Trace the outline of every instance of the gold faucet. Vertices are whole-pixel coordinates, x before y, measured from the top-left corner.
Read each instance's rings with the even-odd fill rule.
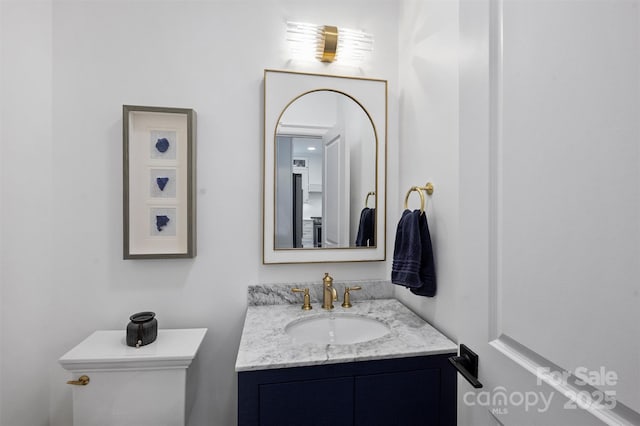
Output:
[[[337,300],[337,292],[333,285],[333,278],[328,274],[330,273],[325,273],[323,280],[323,301],[322,308],[329,310],[334,308],[332,302]]]

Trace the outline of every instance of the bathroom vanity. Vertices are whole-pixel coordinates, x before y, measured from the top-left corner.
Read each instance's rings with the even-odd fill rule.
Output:
[[[312,303],[313,310],[302,310],[300,304],[253,305],[249,304],[236,364],[238,375],[238,425],[404,425],[456,425],[456,372],[447,359],[457,353],[457,345],[394,299],[372,299],[352,301],[354,307],[342,308],[338,302],[332,311],[323,310],[318,303]],[[369,329],[367,322],[387,328],[382,331]],[[343,334],[340,327],[349,329]],[[333,328],[325,324],[339,324]],[[276,302],[279,297],[269,297]],[[299,327],[308,327],[300,332]]]

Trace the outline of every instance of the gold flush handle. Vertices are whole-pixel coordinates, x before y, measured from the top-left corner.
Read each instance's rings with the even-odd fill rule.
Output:
[[[85,386],[89,384],[90,380],[89,376],[85,375],[83,375],[79,377],[78,380],[73,380],[67,381],[67,384],[74,385]]]
[[[304,300],[302,308],[304,310],[310,310],[313,308],[312,307],[310,303],[310,298],[309,289],[307,288],[303,289],[297,288],[291,288],[292,292],[297,293],[304,293]]]
[[[350,301],[350,291],[361,290],[361,286],[355,286],[353,287],[345,287],[344,298],[344,300],[341,306],[344,308],[351,308],[352,306],[351,302]]]

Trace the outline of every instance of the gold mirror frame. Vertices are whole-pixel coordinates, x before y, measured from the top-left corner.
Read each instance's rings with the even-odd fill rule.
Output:
[[[387,80],[356,77],[348,77],[274,70],[264,70],[264,132],[263,219],[263,263],[299,263],[381,261],[386,260],[386,199],[387,115]],[[283,113],[292,102],[305,94],[317,91],[331,91],[344,94],[360,105],[371,121],[376,139],[376,162],[375,179],[377,196],[375,197],[377,218],[376,227],[376,247],[310,248],[275,249],[275,137],[277,126]]]

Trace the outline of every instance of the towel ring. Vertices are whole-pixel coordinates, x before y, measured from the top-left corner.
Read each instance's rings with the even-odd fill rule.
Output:
[[[427,183],[424,187],[416,186],[412,186],[407,193],[405,197],[404,208],[408,210],[408,200],[411,192],[418,192],[421,200],[421,204],[420,209],[421,213],[424,213],[425,204],[425,200],[423,192],[424,190],[428,195],[432,195],[434,190],[434,186],[431,182],[427,182]]]
[[[411,193],[412,192],[418,192],[419,196],[420,196],[421,202],[420,209],[421,213],[424,212],[425,201],[424,196],[420,188],[421,187],[414,186],[409,189],[409,190],[406,195],[405,198],[404,206],[405,210],[408,209],[408,200]]]
[[[377,194],[373,191],[369,192],[368,192],[365,199],[365,203],[364,204],[366,209],[368,206],[368,202],[369,196],[374,196]]]

